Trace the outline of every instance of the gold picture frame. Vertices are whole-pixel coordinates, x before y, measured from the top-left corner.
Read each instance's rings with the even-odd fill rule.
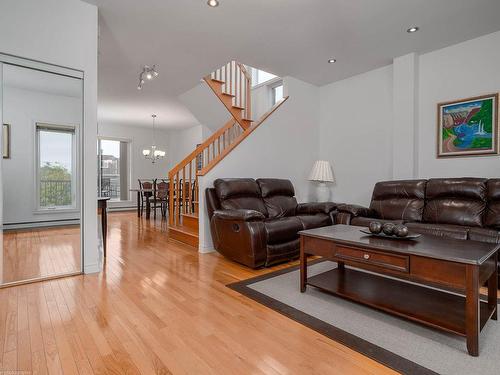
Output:
[[[499,107],[499,93],[479,96],[458,100],[440,103],[437,106],[437,158],[473,156],[499,155],[499,145],[500,125],[498,113]]]

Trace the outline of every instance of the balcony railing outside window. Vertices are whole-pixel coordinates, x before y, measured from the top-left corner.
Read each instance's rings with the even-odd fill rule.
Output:
[[[71,180],[40,180],[40,207],[45,208],[71,206],[72,204],[72,184]]]
[[[104,197],[109,197],[112,199],[120,199],[120,176],[116,176],[110,177],[111,176],[102,175],[101,182],[100,191],[98,191],[98,195]]]

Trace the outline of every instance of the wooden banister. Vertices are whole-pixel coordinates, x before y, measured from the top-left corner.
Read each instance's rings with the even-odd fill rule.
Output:
[[[209,86],[222,102],[231,114],[232,118],[169,171],[169,191],[168,195],[169,217],[169,227],[184,226],[184,222],[190,222],[198,213],[199,190],[198,177],[205,175],[258,127],[288,99],[288,96],[278,102],[256,122],[251,120],[251,76],[244,65],[235,61],[232,61],[204,78]]]
[[[198,188],[197,173],[206,164],[216,159],[236,138],[236,134],[240,134],[240,127],[235,119],[230,119],[224,126],[219,129],[180,162],[169,171],[169,225],[180,225],[182,214],[197,214],[197,206],[193,203],[198,201]]]
[[[251,91],[252,83],[251,76],[245,66],[241,63],[234,61],[230,62],[204,78],[204,80],[234,118],[241,126],[244,130],[251,125]]]
[[[226,156],[239,144],[255,130],[285,102],[289,98],[288,96],[283,98],[274,105],[271,109],[261,116],[261,118],[256,122],[252,124],[252,126],[238,136],[231,145],[223,150],[217,157],[213,159],[202,168],[198,173],[199,176],[204,176],[212,169]]]
[[[247,79],[251,81],[251,77],[249,73],[244,64],[237,62],[236,63],[239,67],[245,76],[246,78]]]

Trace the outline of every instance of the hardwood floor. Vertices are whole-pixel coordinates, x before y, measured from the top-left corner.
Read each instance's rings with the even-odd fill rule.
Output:
[[[134,213],[114,213],[109,215],[108,256],[104,271],[100,274],[79,276],[13,287],[0,290],[0,370],[17,371],[40,374],[324,374],[390,374],[391,370],[225,287],[229,283],[272,270],[253,271],[228,261],[216,254],[199,255],[195,249],[168,239],[165,222],[137,218]]]
[[[80,226],[65,226],[61,227],[14,230],[3,231],[1,244],[3,245],[0,268],[0,284],[70,273],[81,271]]]

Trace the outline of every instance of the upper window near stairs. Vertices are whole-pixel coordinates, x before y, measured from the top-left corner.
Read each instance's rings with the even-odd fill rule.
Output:
[[[278,78],[280,77],[262,70],[257,69],[252,67],[250,67],[250,69],[252,73],[252,87],[258,86]]]

